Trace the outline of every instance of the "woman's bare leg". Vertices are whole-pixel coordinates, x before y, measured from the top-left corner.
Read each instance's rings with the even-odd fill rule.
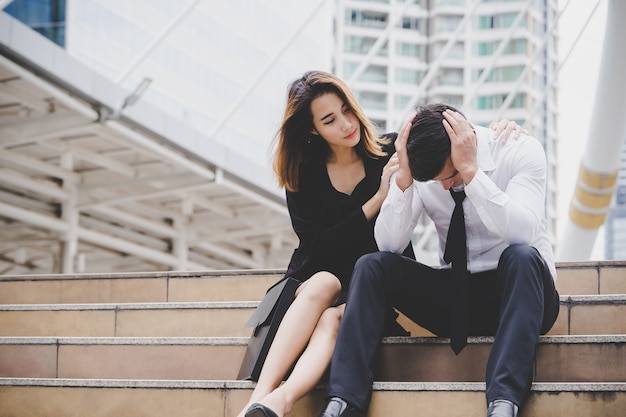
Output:
[[[315,329],[308,345],[299,359],[288,379],[280,386],[264,398],[260,402],[275,411],[279,416],[283,416],[289,412],[295,403],[306,395],[317,385],[326,369],[330,363],[334,349],[341,320],[343,316],[345,304],[337,307],[330,307],[324,311]]]
[[[276,388],[290,369],[309,341],[323,312],[330,306],[335,303],[340,293],[341,287],[339,281],[333,274],[326,272],[318,272],[302,284],[298,289],[295,299],[284,316],[270,349],[254,390],[248,403],[237,417],[243,417],[249,405],[262,399]]]

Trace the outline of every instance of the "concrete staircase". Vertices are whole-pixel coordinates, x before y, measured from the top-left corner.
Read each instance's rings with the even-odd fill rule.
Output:
[[[251,329],[242,327],[269,286],[281,277],[282,270],[258,271],[181,272],[34,276],[0,276],[0,417],[17,416],[67,417],[72,416],[184,416],[233,417],[245,405],[254,383],[235,380]],[[540,340],[536,362],[535,384],[522,416],[626,416],[626,262],[560,263],[558,285],[562,304],[561,313],[552,331]],[[459,357],[453,355],[446,340],[434,337],[405,319],[403,325],[411,331],[413,337],[385,339],[378,360],[370,417],[405,416],[485,416],[484,369],[492,338],[473,338]],[[290,416],[315,417],[323,403],[323,385],[297,404]]]

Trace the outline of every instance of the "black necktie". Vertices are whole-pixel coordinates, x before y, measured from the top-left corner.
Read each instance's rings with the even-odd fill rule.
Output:
[[[464,190],[457,192],[450,189],[450,192],[456,204],[452,215],[450,226],[447,237],[444,259],[447,263],[452,262],[452,288],[451,299],[452,307],[451,312],[452,316],[451,327],[451,347],[457,356],[463,349],[467,343],[468,328],[467,324],[468,306],[467,260],[466,239],[466,234],[463,208],[462,203],[466,196]]]

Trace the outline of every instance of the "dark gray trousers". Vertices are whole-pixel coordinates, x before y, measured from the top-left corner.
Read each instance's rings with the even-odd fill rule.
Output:
[[[368,409],[371,396],[375,358],[385,326],[385,314],[393,306],[416,323],[442,337],[449,336],[451,311],[447,301],[450,289],[451,271],[447,269],[434,269],[408,258],[388,252],[378,252],[362,256],[355,266],[345,311],[331,364],[327,397],[338,396],[364,411]],[[547,332],[555,322],[559,309],[559,297],[548,267],[536,249],[525,245],[512,245],[501,254],[497,270],[483,272],[469,275],[469,334],[475,336],[495,336],[486,369],[487,402],[505,398],[521,406],[529,392],[532,381],[534,360],[539,335]]]

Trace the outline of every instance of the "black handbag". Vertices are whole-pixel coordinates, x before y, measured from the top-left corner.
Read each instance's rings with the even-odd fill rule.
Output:
[[[260,304],[248,321],[245,326],[255,328],[249,340],[245,354],[238,374],[237,379],[257,381],[268,352],[281,322],[287,310],[293,301],[296,290],[300,284],[300,281],[288,277],[280,281],[269,288]]]

